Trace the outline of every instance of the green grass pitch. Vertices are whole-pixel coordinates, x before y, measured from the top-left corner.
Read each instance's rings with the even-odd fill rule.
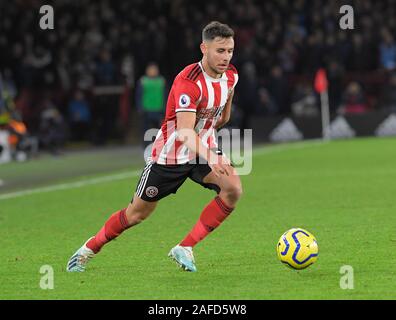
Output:
[[[252,174],[242,177],[244,193],[239,205],[228,220],[194,249],[198,272],[194,273],[183,272],[167,256],[169,249],[179,242],[195,223],[202,209],[214,194],[191,182],[185,183],[176,194],[161,201],[153,215],[142,224],[127,231],[115,241],[111,242],[89,264],[85,273],[66,273],[65,268],[67,260],[86,239],[97,231],[112,212],[127,205],[136,185],[138,177],[86,186],[74,189],[34,194],[0,201],[0,257],[0,299],[396,299],[396,138],[383,139],[362,139],[324,143],[292,144],[259,149],[254,153]],[[291,227],[301,227],[310,231],[316,236],[319,246],[319,257],[317,262],[306,270],[296,271],[287,268],[277,260],[275,248],[280,235]],[[54,290],[42,290],[39,285],[42,275],[39,271],[42,265],[51,265],[54,271]],[[354,290],[340,289],[340,268],[345,265],[352,266],[354,273]]]

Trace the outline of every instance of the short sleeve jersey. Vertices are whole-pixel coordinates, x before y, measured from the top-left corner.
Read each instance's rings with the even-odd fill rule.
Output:
[[[236,68],[230,64],[228,68],[220,78],[213,78],[206,73],[203,68],[201,62],[189,65],[176,76],[167,100],[166,113],[165,118],[154,142],[151,156],[153,161],[159,164],[183,164],[193,159],[198,155],[192,153],[178,138],[176,130],[177,126],[176,112],[192,112],[196,113],[196,121],[194,129],[205,146],[209,148],[216,148],[217,144],[214,127],[221,115],[227,101],[235,87],[238,81],[238,74]]]

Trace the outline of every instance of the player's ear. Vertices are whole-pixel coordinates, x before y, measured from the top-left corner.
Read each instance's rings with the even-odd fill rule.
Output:
[[[203,41],[200,45],[200,48],[203,55],[205,55],[207,51],[207,44],[204,42]]]

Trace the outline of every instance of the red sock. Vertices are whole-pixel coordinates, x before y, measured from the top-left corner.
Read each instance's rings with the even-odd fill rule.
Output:
[[[202,240],[211,232],[221,224],[228,216],[234,209],[229,207],[221,200],[222,199],[218,196],[208,204],[204,209],[198,221],[191,231],[186,237],[180,244],[182,246],[188,246],[192,247]]]
[[[126,215],[126,208],[111,215],[111,217],[107,220],[105,224],[97,234],[92,239],[87,242],[86,246],[91,249],[95,253],[99,252],[102,247],[108,242],[119,236],[123,231],[129,228],[129,227]]]

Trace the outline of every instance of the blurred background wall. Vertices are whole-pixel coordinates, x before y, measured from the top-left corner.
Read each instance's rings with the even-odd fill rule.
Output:
[[[0,0],[0,65],[1,81],[0,118],[3,124],[10,120],[3,114],[15,114],[26,126],[26,130],[39,138],[40,146],[51,149],[72,141],[80,141],[98,145],[113,141],[128,141],[139,144],[141,120],[136,107],[137,85],[150,62],[156,63],[169,91],[174,78],[186,65],[200,60],[201,29],[213,19],[229,24],[235,31],[236,48],[233,63],[239,71],[240,79],[235,96],[232,128],[258,128],[256,137],[267,141],[273,130],[286,118],[291,118],[299,131],[307,131],[305,138],[320,135],[320,100],[312,85],[316,71],[322,67],[326,69],[329,83],[329,100],[332,119],[341,115],[348,120],[347,127],[357,122],[370,123],[374,131],[396,108],[396,0],[365,0],[353,1],[321,0],[230,0],[208,1],[166,0],[58,0],[52,1],[30,0]],[[40,30],[39,25],[39,7],[45,4],[53,5],[55,15],[55,30]],[[350,4],[354,8],[355,30],[340,30],[340,6]],[[367,123],[365,129],[353,128],[353,132],[367,132]],[[264,130],[259,129],[262,123],[267,123]]]

